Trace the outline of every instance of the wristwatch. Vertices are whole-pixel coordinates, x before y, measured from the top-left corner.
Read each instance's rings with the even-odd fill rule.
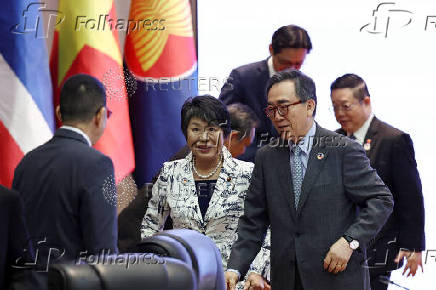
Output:
[[[352,250],[356,250],[359,246],[359,242],[351,237],[347,235],[343,235],[342,237],[348,242],[350,247]]]

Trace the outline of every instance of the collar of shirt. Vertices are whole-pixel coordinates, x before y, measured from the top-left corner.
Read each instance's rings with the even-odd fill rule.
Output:
[[[63,126],[59,128],[64,129],[65,129],[73,131],[83,136],[87,142],[89,146],[92,146],[90,139],[87,134],[84,133],[81,129],[69,126],[63,125]]]
[[[267,63],[269,74],[270,79],[276,72],[273,66],[272,57],[273,56],[270,56],[267,61]]]
[[[363,145],[365,137],[369,128],[374,115],[372,112],[370,116],[359,129],[352,134],[356,137],[356,141],[360,144]]]
[[[305,154],[307,157],[312,148],[313,143],[316,130],[316,124],[313,120],[313,123],[311,127],[304,137],[298,144],[298,145]],[[290,149],[292,148],[293,144],[291,140],[289,140],[288,143]]]
[[[307,167],[309,156],[310,151],[311,151],[316,130],[316,123],[313,121],[312,127],[309,130],[305,136],[298,144],[302,151],[302,154],[300,155],[300,159],[303,165],[303,176],[305,175]],[[290,161],[291,170],[294,170],[293,167],[292,159],[294,154],[293,155],[292,149],[291,151],[293,145],[292,141],[288,141],[290,151],[290,158],[289,163]]]

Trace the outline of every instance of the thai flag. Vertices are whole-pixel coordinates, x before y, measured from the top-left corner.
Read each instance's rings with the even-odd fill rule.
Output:
[[[148,182],[156,175],[164,162],[185,145],[186,141],[180,128],[181,121],[180,116],[181,107],[186,99],[197,94],[197,61],[193,34],[191,12],[189,0],[132,0],[129,18],[131,22],[125,44],[125,61],[130,72],[137,79],[137,87],[130,100],[131,116],[135,147],[136,167],[135,177],[139,187]]]
[[[26,153],[50,139],[54,131],[54,119],[52,91],[45,35],[41,14],[45,6],[41,3],[21,1],[3,1],[0,13],[0,86],[1,90],[0,97],[0,184],[10,186],[12,182],[14,169]]]

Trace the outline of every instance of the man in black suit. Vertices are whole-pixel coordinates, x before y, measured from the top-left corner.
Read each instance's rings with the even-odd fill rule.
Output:
[[[31,263],[33,259],[33,253],[28,243],[28,234],[24,214],[23,206],[18,193],[0,185],[0,269],[0,289],[29,289],[30,285],[26,285],[24,279],[28,274],[24,263]]]
[[[347,74],[336,79],[331,86],[331,97],[336,119],[342,127],[337,132],[351,137],[363,146],[370,161],[371,165],[389,188],[392,193],[395,202],[394,211],[367,251],[371,278],[372,290],[387,289],[387,284],[379,281],[386,278],[380,276],[390,277],[391,271],[401,267],[404,256],[408,260],[403,274],[409,269],[408,275],[414,276],[419,265],[422,269],[422,257],[421,253],[425,248],[424,219],[424,207],[421,183],[414,155],[413,143],[409,135],[377,119],[372,112],[370,95],[364,80],[355,74]]]
[[[245,153],[237,159],[253,162],[257,150],[260,146],[268,144],[270,138],[278,136],[269,118],[265,116],[263,109],[267,106],[265,92],[268,79],[276,72],[286,69],[295,69],[299,70],[303,63],[307,54],[311,52],[312,46],[310,38],[306,30],[296,25],[287,25],[279,28],[272,36],[272,43],[269,45],[270,57],[265,60],[245,65],[232,70],[228,79],[222,88],[219,99],[227,105],[239,102],[249,106],[255,113],[260,122],[256,132],[254,142],[247,149]]]
[[[369,290],[369,274],[365,264],[365,246],[381,228],[390,214],[393,206],[392,195],[373,169],[369,165],[369,161],[360,145],[339,134],[324,129],[314,122],[316,107],[315,85],[311,79],[297,70],[279,72],[271,78],[267,87],[268,105],[265,111],[280,134],[280,139],[261,148],[257,153],[251,183],[244,203],[244,215],[240,218],[238,228],[238,239],[233,246],[226,273],[227,288],[233,289],[238,277],[243,277],[262,244],[267,227],[271,226],[271,289],[340,290]],[[266,286],[260,281],[249,281],[251,289],[262,289]]]
[[[103,250],[117,252],[117,227],[116,204],[117,198],[114,180],[114,171],[111,159],[91,147],[100,139],[105,128],[108,115],[105,90],[98,80],[88,75],[77,75],[68,79],[62,87],[60,95],[60,103],[55,112],[64,125],[56,131],[52,139],[25,155],[15,170],[13,186],[21,194],[24,204],[31,237],[38,242],[38,271],[45,272],[49,263],[76,260],[80,256],[99,253]],[[40,279],[46,279],[45,273],[40,273]]]

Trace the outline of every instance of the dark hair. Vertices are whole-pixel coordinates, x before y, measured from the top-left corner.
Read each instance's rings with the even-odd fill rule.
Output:
[[[288,69],[276,73],[268,80],[266,94],[268,94],[272,86],[278,83],[288,80],[294,82],[296,96],[303,102],[305,102],[310,99],[314,100],[315,104],[315,108],[313,114],[314,117],[316,113],[316,106],[317,102],[316,89],[314,81],[309,77],[301,72],[297,70],[292,70]]]
[[[298,26],[294,25],[286,25],[288,26],[283,26],[278,29],[274,33],[272,37],[272,46],[274,54],[280,53],[282,49],[287,48],[303,48],[307,49],[307,53],[311,53],[310,52],[312,48],[312,44],[309,36],[306,30]]]
[[[106,106],[106,93],[103,84],[97,79],[89,75],[83,74],[77,74],[67,79],[63,85],[60,92],[60,110],[63,123],[64,122],[89,122],[96,114],[100,108]]]
[[[219,126],[223,131],[225,137],[229,136],[230,130],[230,121],[229,114],[225,105],[221,101],[214,97],[210,95],[202,95],[187,99],[183,105],[181,112],[181,128],[184,135],[187,136],[187,128],[190,121],[194,116],[206,122],[211,125],[215,126]]]
[[[348,88],[353,89],[353,97],[360,101],[361,102],[366,96],[370,97],[370,95],[366,84],[362,78],[357,75],[349,73],[337,78],[331,85],[330,89],[332,91],[336,89]]]
[[[226,106],[230,116],[230,125],[232,130],[240,131],[238,135],[240,140],[245,137],[249,136],[251,129],[257,127],[259,123],[259,120],[251,108],[246,105],[239,103],[236,103]]]

